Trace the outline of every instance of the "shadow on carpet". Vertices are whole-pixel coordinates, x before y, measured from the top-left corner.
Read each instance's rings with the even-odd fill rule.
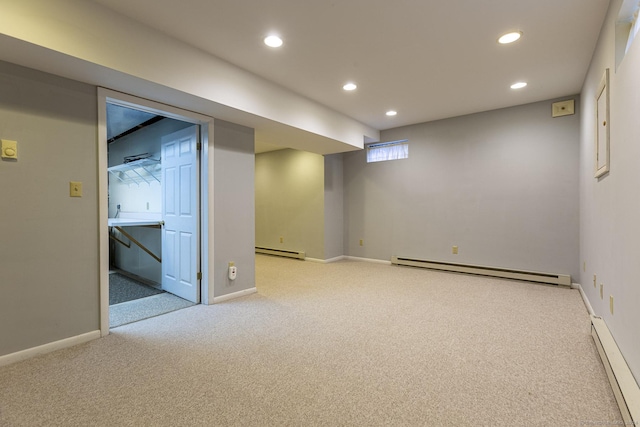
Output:
[[[159,294],[164,293],[165,291],[157,289],[137,281],[118,273],[113,273],[109,275],[109,305],[113,305]]]

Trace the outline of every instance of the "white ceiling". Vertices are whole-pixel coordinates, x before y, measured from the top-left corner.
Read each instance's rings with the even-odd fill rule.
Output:
[[[163,32],[379,130],[571,95],[579,93],[609,2],[604,0],[294,0],[92,0],[117,12]],[[496,41],[501,34],[513,30],[523,31],[524,36],[512,45],[499,45]],[[261,40],[270,33],[278,33],[284,40],[284,45],[276,50],[265,46]],[[348,81],[358,83],[358,89],[353,92],[342,91],[342,85]],[[526,88],[516,91],[509,88],[512,83],[522,80],[529,82]],[[389,109],[398,110],[398,115],[391,118],[384,114]]]

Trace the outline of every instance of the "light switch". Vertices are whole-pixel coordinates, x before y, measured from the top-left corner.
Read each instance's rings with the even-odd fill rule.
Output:
[[[1,157],[7,159],[17,159],[17,141],[7,140],[1,139]]]
[[[82,197],[82,182],[72,182],[74,181],[70,182],[70,197]]]

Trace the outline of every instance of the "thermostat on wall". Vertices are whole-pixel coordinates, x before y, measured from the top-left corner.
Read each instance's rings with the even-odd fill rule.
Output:
[[[17,159],[17,142],[15,141],[1,139],[1,157],[7,159]]]

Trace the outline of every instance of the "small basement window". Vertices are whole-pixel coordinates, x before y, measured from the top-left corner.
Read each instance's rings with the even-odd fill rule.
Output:
[[[634,13],[630,19],[631,20],[629,34],[627,42],[625,49],[625,54],[629,49],[640,28],[640,22],[639,18],[640,8],[640,1],[637,2]]]
[[[404,159],[408,158],[408,140],[402,140],[386,142],[370,144],[367,147],[367,163],[376,162],[394,160]]]
[[[640,4],[640,0],[623,0],[616,23],[615,40],[615,48],[616,68],[620,65],[640,29],[640,21],[639,16]]]

